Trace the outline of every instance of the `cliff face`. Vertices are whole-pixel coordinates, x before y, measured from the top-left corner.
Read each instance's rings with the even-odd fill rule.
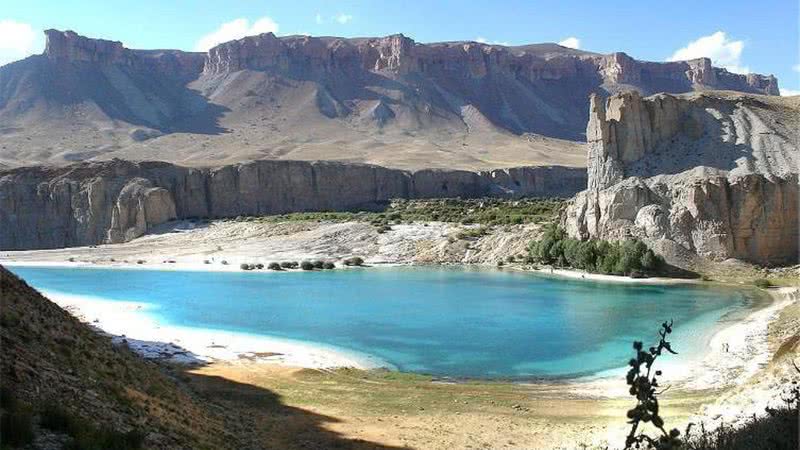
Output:
[[[644,239],[671,256],[694,254],[713,259],[736,258],[762,264],[788,263],[798,260],[798,131],[794,126],[800,105],[798,100],[717,93],[683,96],[660,95],[644,98],[634,92],[616,95],[604,100],[592,98],[588,130],[588,189],[578,194],[567,209],[562,219],[570,235],[582,238],[615,239],[634,236]]]
[[[156,71],[153,75],[169,77],[187,81],[195,77],[205,62],[205,56],[201,53],[186,52],[175,50],[132,50],[124,47],[121,42],[83,37],[72,31],[62,31],[50,29],[45,31],[46,39],[46,46],[43,56],[50,61],[63,64],[84,63],[96,64],[100,66],[116,64],[146,70]]]
[[[401,34],[378,38],[354,39],[332,38],[318,38],[306,36],[279,38],[270,32],[221,44],[209,50],[203,71],[206,76],[224,74],[244,70],[274,70],[292,74],[329,75],[337,71],[355,74],[359,71],[388,72],[399,75],[418,74],[434,78],[438,77],[480,79],[495,74],[503,73],[529,82],[573,78],[582,78],[587,82],[598,75],[603,84],[612,85],[623,84],[642,88],[645,92],[688,90],[698,87],[739,90],[778,96],[777,80],[773,76],[731,74],[723,69],[712,67],[708,58],[677,62],[659,63],[637,61],[623,52],[602,55],[572,50],[553,45],[510,47],[469,42],[420,44]]]
[[[423,198],[501,196],[570,196],[586,185],[585,170],[558,167],[521,168],[483,172],[426,170],[413,173],[374,166],[317,162],[259,161],[211,169],[192,169],[159,162],[136,163],[114,161],[105,163],[81,164],[59,169],[33,167],[0,172],[0,249],[33,249],[124,242],[144,234],[150,227],[177,218],[208,217],[233,217],[241,215],[260,215],[304,211],[321,211],[378,208],[393,198]]]
[[[572,165],[575,143],[584,139],[589,94],[606,95],[633,89],[645,94],[713,89],[726,89],[765,94],[778,94],[777,80],[771,76],[734,74],[712,66],[708,59],[663,63],[638,61],[623,53],[604,55],[547,44],[509,47],[472,42],[418,43],[402,35],[352,39],[328,37],[257,35],[221,44],[204,53],[126,49],[121,42],[87,38],[70,31],[48,30],[45,53],[0,67],[0,119],[5,148],[0,150],[0,163],[17,166],[35,163],[64,164],[76,161],[106,159],[164,160],[189,165],[216,165],[254,159],[344,160],[404,168],[425,149],[421,159],[437,166],[474,169],[537,164]],[[544,136],[551,139],[528,139],[532,135]]]

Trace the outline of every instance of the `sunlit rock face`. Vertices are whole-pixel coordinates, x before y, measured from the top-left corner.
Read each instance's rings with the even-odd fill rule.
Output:
[[[63,168],[34,167],[0,171],[0,249],[36,249],[123,242],[139,237],[155,226],[174,219],[234,217],[244,215],[262,215],[304,211],[335,211],[380,208],[392,199],[405,198],[556,196],[571,196],[586,184],[586,175],[583,169],[559,167],[532,167],[480,172],[449,170],[427,170],[409,172],[368,165],[325,162],[259,161],[205,169],[193,169],[160,162],[137,163],[115,160],[107,162],[78,164]]]
[[[789,119],[798,115],[798,100],[716,93],[675,96],[664,94],[643,98],[636,92],[628,92],[602,99],[593,96],[590,107],[590,119],[587,127],[588,189],[578,194],[565,211],[562,220],[569,234],[576,237],[614,239],[638,237],[677,255],[686,251],[715,260],[735,258],[762,264],[779,264],[796,261],[798,257],[798,132]]]

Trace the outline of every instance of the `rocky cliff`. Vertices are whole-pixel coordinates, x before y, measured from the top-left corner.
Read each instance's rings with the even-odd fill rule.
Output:
[[[392,198],[421,198],[507,196],[570,196],[586,185],[585,170],[560,167],[536,167],[480,172],[433,170],[409,172],[375,166],[324,162],[258,161],[210,169],[193,169],[160,162],[135,163],[117,160],[103,163],[84,163],[62,168],[30,167],[0,172],[0,249],[35,249],[122,242],[138,237],[154,226],[176,218],[217,217],[275,214],[300,211],[319,211],[381,208]]]
[[[328,37],[257,35],[221,44],[204,53],[126,49],[121,42],[87,38],[70,31],[48,30],[46,52],[0,68],[0,127],[4,141],[0,163],[18,166],[41,162],[62,164],[93,159],[165,160],[188,165],[215,165],[252,159],[346,160],[401,168],[450,167],[477,169],[542,164],[572,165],[578,147],[562,140],[583,141],[590,93],[605,95],[632,89],[645,94],[711,89],[728,89],[765,94],[778,94],[777,80],[771,76],[734,74],[712,66],[708,59],[662,63],[639,61],[623,53],[604,55],[547,44],[508,47],[471,42],[419,43],[403,35],[352,39]]]
[[[768,265],[792,262],[798,259],[798,138],[796,123],[800,106],[798,99],[775,98],[720,92],[674,96],[664,94],[643,98],[635,91],[612,96],[607,99],[592,98],[587,129],[588,169],[588,189],[578,194],[564,213],[563,222],[570,235],[577,237],[615,239],[634,236],[649,242],[668,256],[679,260],[693,254],[716,260],[735,258]]]
[[[209,50],[203,71],[205,76],[225,74],[243,70],[272,70],[289,74],[323,77],[336,73],[359,75],[366,71],[399,75],[416,74],[434,79],[467,79],[478,80],[498,74],[509,75],[521,81],[533,82],[578,79],[587,81],[596,76],[603,86],[628,85],[646,92],[669,91],[687,91],[696,88],[720,88],[772,95],[779,95],[777,80],[772,76],[731,74],[724,69],[712,67],[709,58],[663,63],[639,61],[621,52],[604,55],[569,49],[553,44],[539,44],[511,47],[470,42],[455,42],[422,44],[400,34],[379,38],[346,39],[303,36],[277,37],[271,32],[224,43]]]

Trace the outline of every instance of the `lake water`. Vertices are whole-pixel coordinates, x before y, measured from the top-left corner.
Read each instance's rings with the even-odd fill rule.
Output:
[[[748,310],[755,302],[745,292],[692,285],[653,286],[564,280],[511,271],[424,267],[404,267],[284,273],[264,272],[208,272],[73,268],[10,267],[34,287],[50,292],[97,297],[113,301],[133,301],[150,304],[147,310],[160,324],[240,332],[317,343],[374,356],[404,371],[459,377],[541,378],[589,375],[624,366],[632,355],[631,342],[638,339],[651,344],[662,320],[673,319],[675,324],[673,343],[684,359],[700,356],[719,322]]]

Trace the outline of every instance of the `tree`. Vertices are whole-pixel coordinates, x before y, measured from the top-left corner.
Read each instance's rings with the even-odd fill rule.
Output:
[[[641,259],[641,267],[645,270],[651,272],[655,272],[660,268],[662,261],[650,248],[644,254]]]

